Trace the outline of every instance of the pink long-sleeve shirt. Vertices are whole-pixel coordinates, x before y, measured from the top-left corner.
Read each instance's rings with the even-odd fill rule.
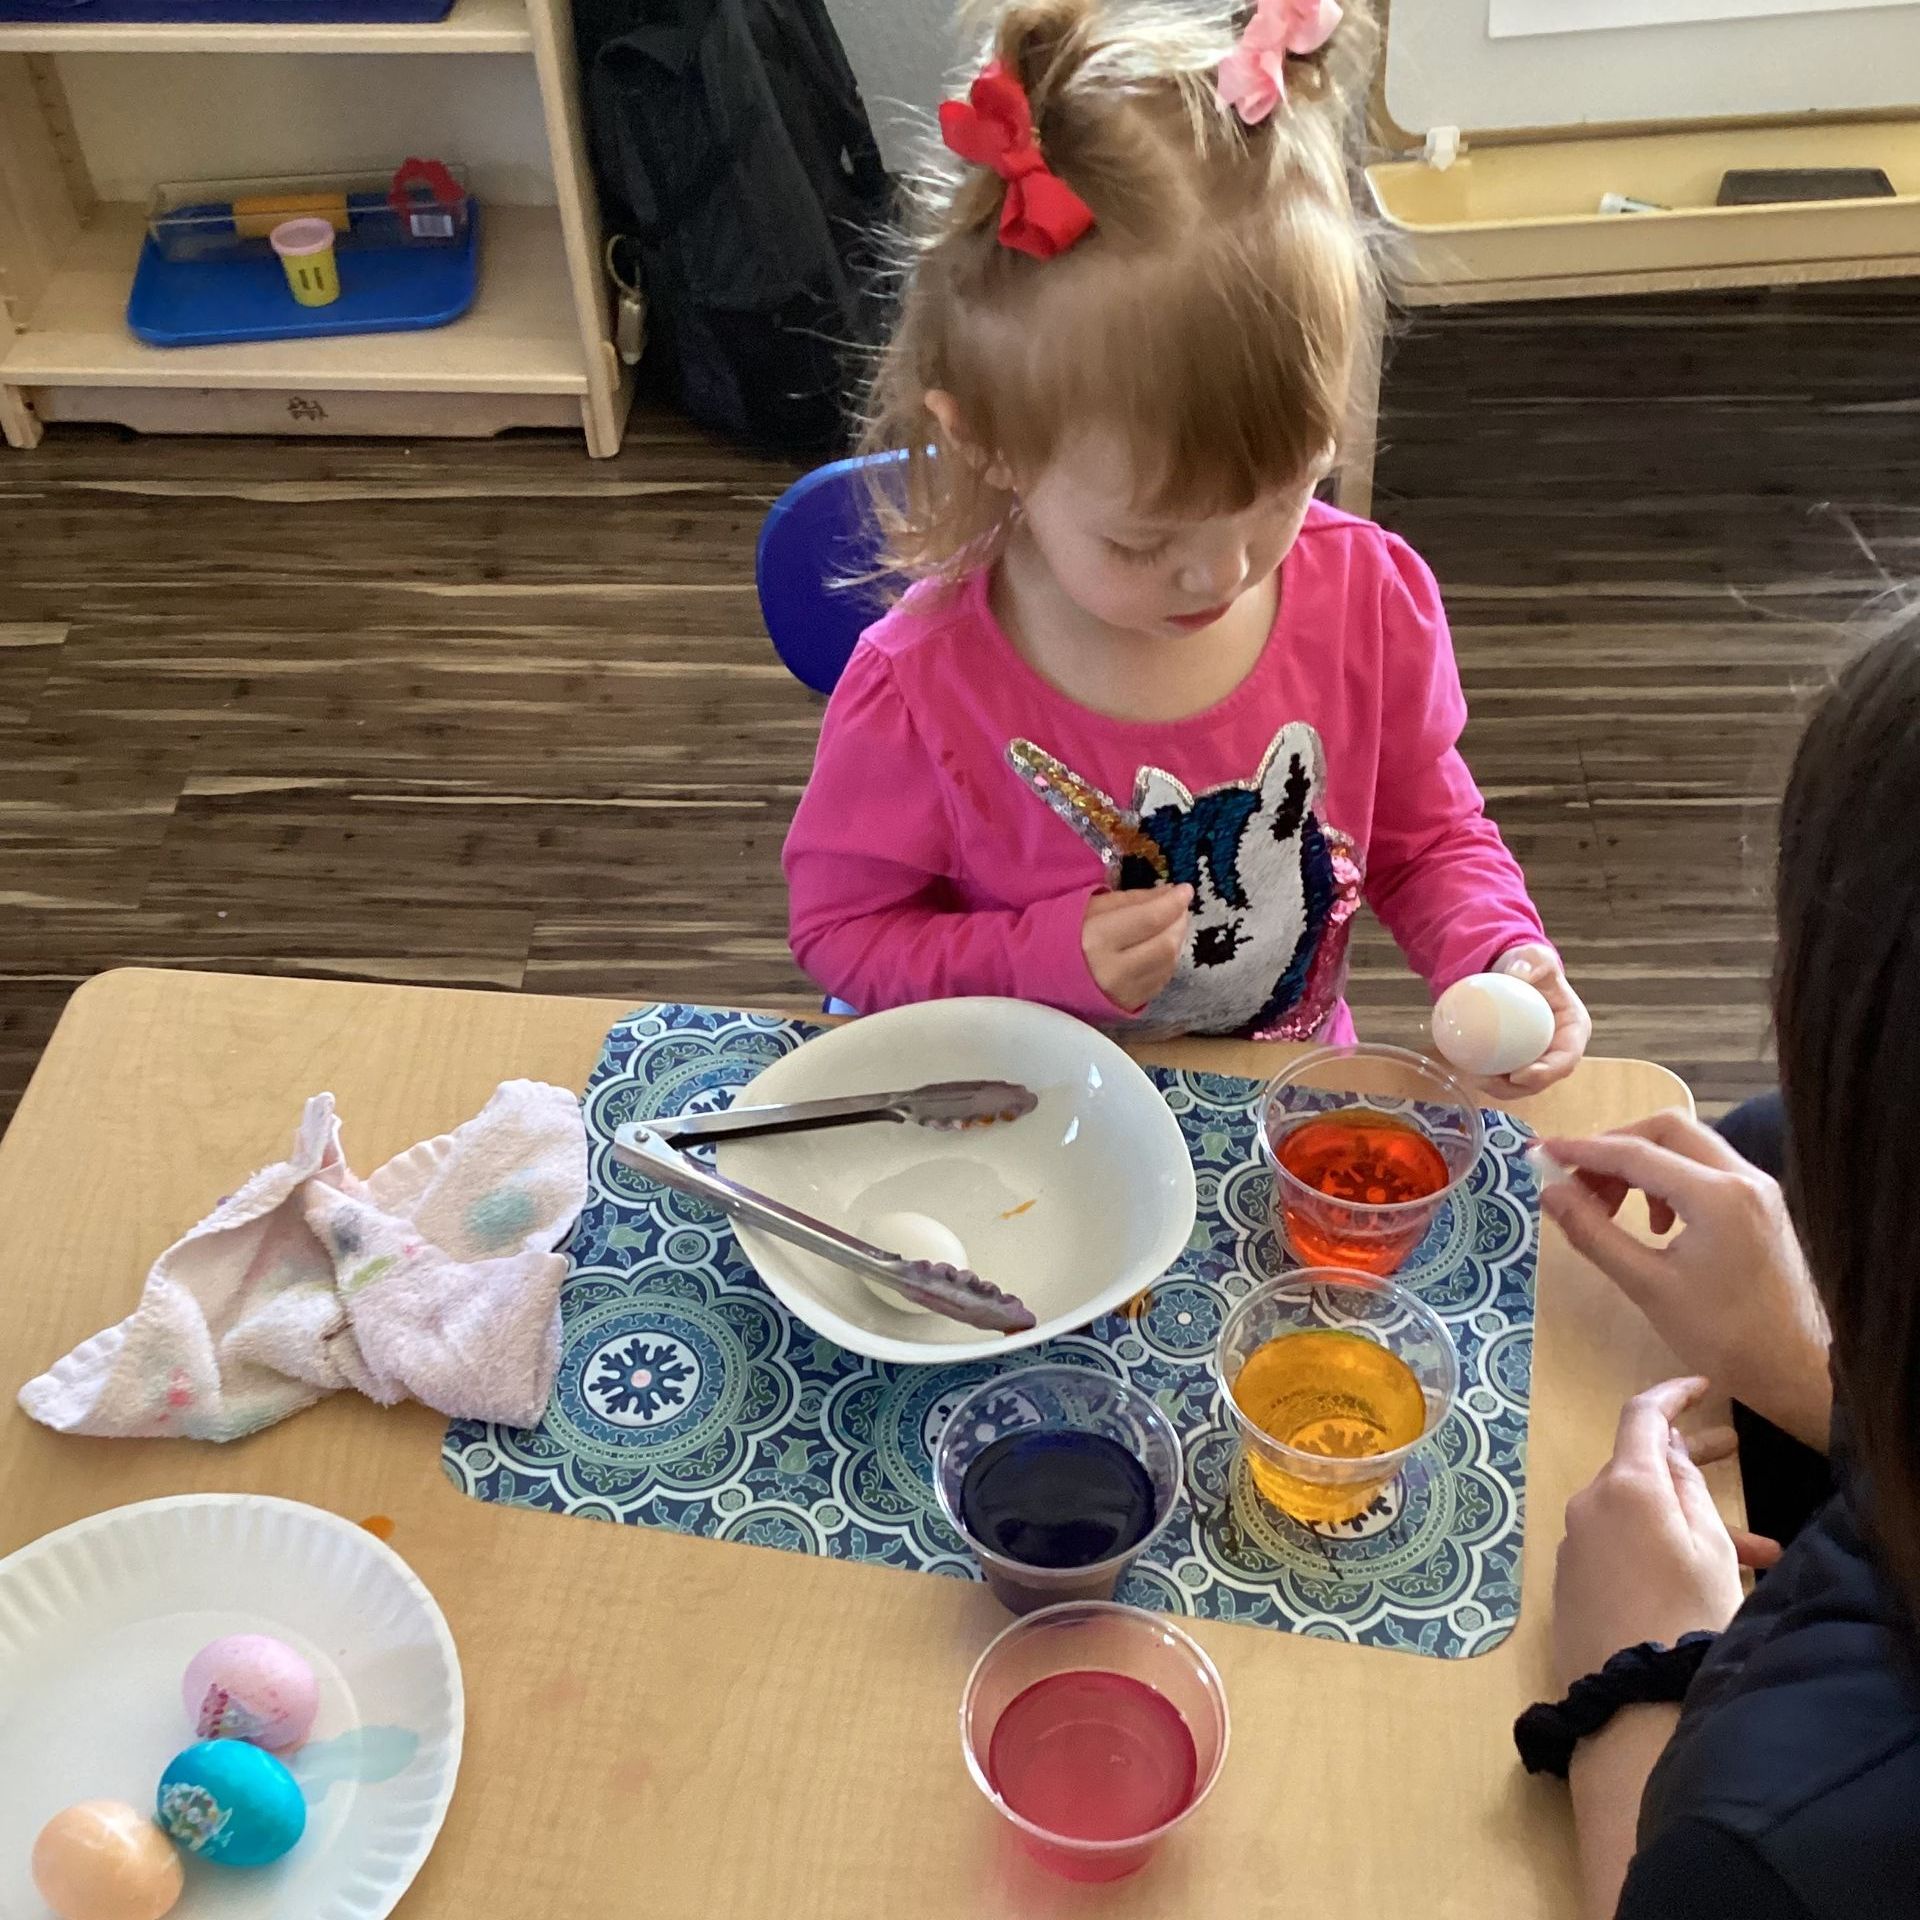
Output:
[[[863,636],[827,709],[815,766],[785,845],[793,952],[823,987],[865,1011],[956,994],[1006,995],[1049,1003],[1101,1024],[1344,1039],[1353,1031],[1342,997],[1348,917],[1361,893],[1435,992],[1545,933],[1456,743],[1467,715],[1440,597],[1429,569],[1399,538],[1317,503],[1282,566],[1276,622],[1252,672],[1218,705],[1176,722],[1128,722],[1097,714],[1051,686],[1020,656],[991,612],[984,570],[952,589],[919,586]],[[1145,1011],[1117,1008],[1091,977],[1080,942],[1087,901],[1099,887],[1193,883],[1192,929],[1173,983]]]

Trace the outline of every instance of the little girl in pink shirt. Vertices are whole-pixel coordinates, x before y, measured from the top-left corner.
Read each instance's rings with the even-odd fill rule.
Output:
[[[1264,0],[1236,34],[1193,4],[1107,13],[1098,0],[1034,0],[1008,8],[969,96],[941,109],[949,170],[925,183],[899,320],[874,379],[868,447],[903,456],[876,471],[889,562],[916,583],[862,639],[829,705],[814,771],[785,847],[794,953],[827,989],[866,1011],[943,995],[1004,994],[1047,1002],[1109,1027],[1342,1040],[1354,1033],[1343,995],[1351,917],[1364,898],[1434,990],[1494,967],[1533,980],[1557,1016],[1550,1051],[1494,1090],[1533,1093],[1572,1070],[1589,1025],[1457,746],[1466,712],[1439,594],[1427,566],[1398,538],[1313,499],[1335,456],[1352,350],[1376,287],[1347,186],[1342,131],[1370,52],[1364,21],[1326,0]]]

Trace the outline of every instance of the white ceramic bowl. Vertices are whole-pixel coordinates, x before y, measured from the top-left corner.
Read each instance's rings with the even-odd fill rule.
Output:
[[[720,1145],[717,1163],[724,1174],[855,1233],[873,1213],[926,1213],[958,1234],[974,1271],[1024,1300],[1038,1318],[1035,1329],[1010,1337],[881,1302],[856,1275],[745,1226],[737,1229],[741,1246],[776,1297],[811,1328],[853,1351],[887,1361],[939,1364],[1013,1352],[1087,1324],[1159,1279],[1185,1248],[1195,1221],[1195,1176],[1179,1125],[1151,1080],[1111,1040],[1066,1014],[1019,1001],[981,998],[935,1001],[864,1017],[815,1039],[772,1065],[736,1097],[740,1104],[764,1104],[973,1078],[1017,1080],[1040,1096],[1038,1109],[1018,1120],[951,1133],[885,1123]]]

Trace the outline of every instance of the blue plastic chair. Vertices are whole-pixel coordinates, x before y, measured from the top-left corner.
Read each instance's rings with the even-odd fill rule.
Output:
[[[884,606],[885,583],[846,585],[847,581],[863,582],[878,563],[880,540],[869,510],[870,470],[901,465],[906,455],[892,453],[837,461],[806,475],[789,488],[769,510],[757,543],[756,582],[764,622],[779,657],[793,675],[816,693],[832,693],[862,631],[877,619]]]

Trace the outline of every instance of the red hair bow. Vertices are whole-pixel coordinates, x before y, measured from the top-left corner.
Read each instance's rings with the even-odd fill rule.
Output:
[[[968,100],[947,100],[938,110],[943,143],[964,161],[990,168],[1007,183],[999,226],[1000,244],[1045,261],[1074,246],[1094,224],[1094,214],[1082,199],[1048,167],[1034,136],[1028,98],[1019,80],[998,61],[990,62],[970,87]]]

